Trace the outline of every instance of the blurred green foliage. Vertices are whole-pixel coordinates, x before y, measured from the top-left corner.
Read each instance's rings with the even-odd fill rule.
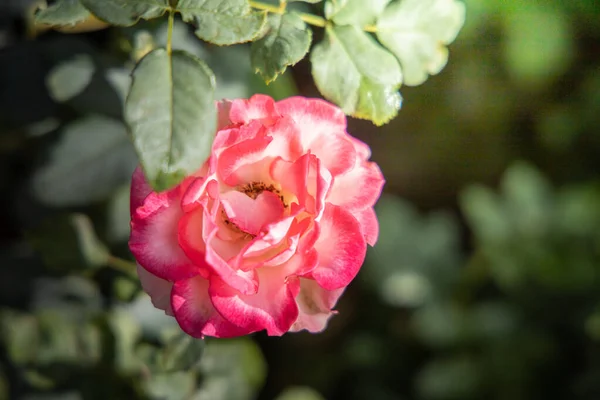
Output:
[[[165,45],[165,20],[77,35],[48,32],[30,41],[20,23],[30,2],[11,0],[0,6],[0,203],[0,399],[85,400],[91,399],[300,400],[484,399],[507,400],[565,399],[594,400],[600,398],[600,85],[600,4],[595,0],[567,1],[465,0],[468,22],[451,48],[452,57],[445,71],[420,89],[403,88],[404,107],[395,121],[380,129],[364,121],[350,120],[349,131],[370,144],[388,182],[377,208],[381,229],[378,245],[371,249],[360,275],[343,296],[328,329],[319,335],[300,333],[272,339],[262,334],[235,340],[194,340],[182,334],[173,319],[156,310],[141,290],[133,269],[115,258],[131,259],[126,245],[129,229],[128,179],[137,161],[122,126],[122,107],[133,63],[155,45]],[[184,24],[175,23],[174,48],[185,49],[206,62],[217,75],[216,97],[246,97],[260,91],[281,99],[292,94],[317,95],[306,60],[268,86],[252,72],[249,46],[226,48],[202,44]],[[315,30],[315,39],[320,40],[324,31]]]

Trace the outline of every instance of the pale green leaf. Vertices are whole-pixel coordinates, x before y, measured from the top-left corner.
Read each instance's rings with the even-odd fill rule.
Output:
[[[359,28],[352,26],[339,26],[326,29],[325,39],[315,47],[311,55],[312,70],[316,85],[324,96],[339,105],[347,114],[360,118],[369,119],[378,125],[384,124],[394,117],[400,107],[400,96],[397,92],[402,80],[400,68],[396,59]]]
[[[401,65],[405,84],[411,86],[415,86],[424,82],[428,76],[437,74],[444,68],[448,60],[448,51],[446,46],[452,42],[456,37],[465,20],[465,7],[463,3],[457,0],[404,0],[391,3],[385,10],[377,22],[377,37],[398,59]]]
[[[44,9],[38,9],[35,14],[35,22],[39,24],[56,25],[74,25],[87,19],[90,15],[89,11],[81,4],[79,0],[59,0]]]
[[[133,73],[133,82],[125,106],[125,119],[129,126],[133,141],[147,179],[157,191],[162,191],[177,184],[185,176],[197,170],[208,157],[216,128],[217,115],[214,101],[215,79],[211,70],[199,59],[183,51],[173,51],[171,55],[165,49],[157,49],[142,59]]]
[[[114,25],[125,26],[129,26],[133,25],[140,19],[150,19],[162,16],[169,7],[169,0],[79,0],[85,7],[99,19]]]
[[[128,181],[137,163],[133,148],[129,142],[125,128],[120,122],[109,118],[99,116],[86,118],[72,123],[65,128],[60,141],[52,149],[49,162],[36,171],[33,177],[32,184],[33,193],[43,203],[54,206],[69,206],[84,205],[107,198],[118,186]]]
[[[325,6],[325,14],[328,19],[339,25],[352,25],[363,26],[374,23],[377,18],[383,11],[391,0],[372,0],[368,1],[360,0],[339,0],[333,1],[329,0]]]
[[[92,59],[89,55],[84,54],[73,57],[74,58],[58,65],[51,70],[46,79],[46,85],[49,91],[50,96],[57,102],[64,102],[80,94],[89,84],[95,71],[95,66]]]
[[[323,0],[288,0],[288,3],[297,2],[303,2],[307,3],[314,4],[321,2]]]
[[[251,48],[251,58],[253,69],[261,75],[267,83],[273,81],[286,70],[287,66],[291,66],[297,63],[305,56],[309,49],[312,38],[312,33],[298,15],[292,12],[283,15],[275,14],[270,15],[267,34],[261,39],[254,42]]]
[[[176,8],[181,14],[184,22],[193,22],[197,27],[195,33],[201,39],[219,45],[229,45],[251,41],[259,35],[266,23],[266,12],[253,12],[246,0],[179,0]]]

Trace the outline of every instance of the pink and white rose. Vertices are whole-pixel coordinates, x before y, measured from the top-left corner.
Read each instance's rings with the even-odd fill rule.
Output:
[[[364,260],[367,244],[374,245],[378,235],[378,223],[373,208],[385,181],[377,165],[369,160],[370,148],[346,132],[346,118],[340,109],[322,100],[296,97],[277,102],[265,95],[257,95],[248,100],[223,101],[219,105],[219,125],[210,157],[199,171],[172,189],[159,193],[151,191],[139,167],[133,175],[131,194],[131,235],[129,246],[139,264],[138,269],[143,288],[151,297],[156,307],[175,317],[182,329],[192,336],[234,337],[264,330],[270,335],[281,335],[289,331],[306,330],[316,332],[323,330],[339,297],[357,274]]]

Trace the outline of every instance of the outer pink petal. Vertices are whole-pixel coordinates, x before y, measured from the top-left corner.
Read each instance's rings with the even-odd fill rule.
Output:
[[[372,207],[368,207],[364,209],[352,211],[352,213],[359,222],[361,226],[362,231],[368,244],[374,246],[377,241],[379,233],[379,226],[377,217],[375,212]]]
[[[350,212],[340,207],[328,203],[319,225],[320,229],[319,239],[315,242],[315,248],[319,255],[319,266],[310,273],[321,287],[328,290],[338,289],[347,286],[354,278],[358,272],[364,260],[366,253],[366,242],[359,223]]]
[[[152,191],[152,189],[146,180],[143,171],[139,165],[133,172],[130,193],[130,214],[132,215],[138,207],[142,205],[144,200]]]
[[[371,154],[371,150],[369,146],[365,143],[358,139],[352,136],[348,135],[348,137],[354,146],[357,153],[361,161],[366,161],[370,158]]]
[[[276,113],[274,100],[270,97],[265,95],[257,94],[246,100],[234,100],[231,105],[229,119],[234,123],[246,124],[253,120],[263,120],[266,125],[270,125],[280,116]]]
[[[190,279],[176,282],[173,287],[171,299],[172,308],[176,319],[183,330],[191,336],[200,338],[206,336],[210,336],[222,338],[240,336],[251,332],[239,328],[223,318],[215,309],[209,297],[209,281],[201,277],[196,277]]]
[[[356,151],[346,132],[346,118],[343,112],[337,107],[323,100],[300,97],[292,97],[276,103],[276,108],[278,113],[292,119],[300,133],[300,139],[303,152],[310,152],[318,157],[326,168],[335,176],[349,170],[355,165]]]
[[[326,200],[331,203],[342,206],[347,209],[358,210],[374,205],[381,193],[385,181],[379,167],[374,162],[363,162],[357,164],[352,170],[342,175],[336,176]]]
[[[322,288],[314,280],[301,278],[300,281],[300,291],[296,299],[299,309],[299,314],[290,331],[299,331],[304,329],[314,333],[323,331],[327,325],[329,318],[336,313],[332,309],[346,288],[342,288],[330,291]]]
[[[321,136],[346,135],[346,118],[343,112],[337,107],[321,99],[313,99],[301,97],[291,97],[284,100],[277,102],[275,106],[277,113],[281,115],[291,117],[300,131],[301,139],[304,149],[308,149],[313,141]]]
[[[299,290],[298,278],[290,278],[286,276],[284,266],[274,268],[264,268],[258,269],[259,289],[255,295],[244,295],[233,289],[218,278],[211,280],[209,293],[216,309],[228,320],[249,332],[254,332],[266,329],[268,335],[279,336],[287,332],[298,315],[298,307],[295,298]]]
[[[277,194],[267,191],[262,192],[254,199],[241,192],[235,191],[231,191],[222,194],[220,200],[228,219],[240,229],[245,232],[255,235],[259,234],[265,225],[275,222],[283,216],[284,206],[281,200]]]
[[[163,279],[174,281],[191,277],[199,274],[199,268],[190,261],[180,247],[178,241],[178,223],[183,214],[180,205],[179,186],[169,191],[158,193],[152,192],[146,198],[142,206],[137,208],[132,217],[129,247],[138,262],[149,272]]]
[[[147,271],[137,263],[137,272],[143,289],[150,297],[153,305],[157,308],[164,311],[168,315],[173,316],[173,311],[171,307],[171,290],[173,286],[173,283],[160,278]]]

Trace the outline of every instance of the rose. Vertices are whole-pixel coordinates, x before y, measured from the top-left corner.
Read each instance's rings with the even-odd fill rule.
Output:
[[[141,283],[156,307],[175,317],[182,329],[192,336],[233,337],[265,329],[269,335],[280,335],[288,331],[306,330],[316,332],[323,330],[339,297],[358,272],[364,260],[367,244],[374,245],[378,235],[378,225],[373,206],[380,194],[384,181],[378,166],[368,160],[370,153],[368,146],[347,134],[345,117],[340,109],[322,100],[294,97],[276,103],[267,96],[257,95],[248,100],[226,101],[219,103],[219,125],[209,159],[200,170],[172,189],[158,193],[151,191],[139,167],[133,175],[131,194],[132,231],[129,246],[137,261]]]

